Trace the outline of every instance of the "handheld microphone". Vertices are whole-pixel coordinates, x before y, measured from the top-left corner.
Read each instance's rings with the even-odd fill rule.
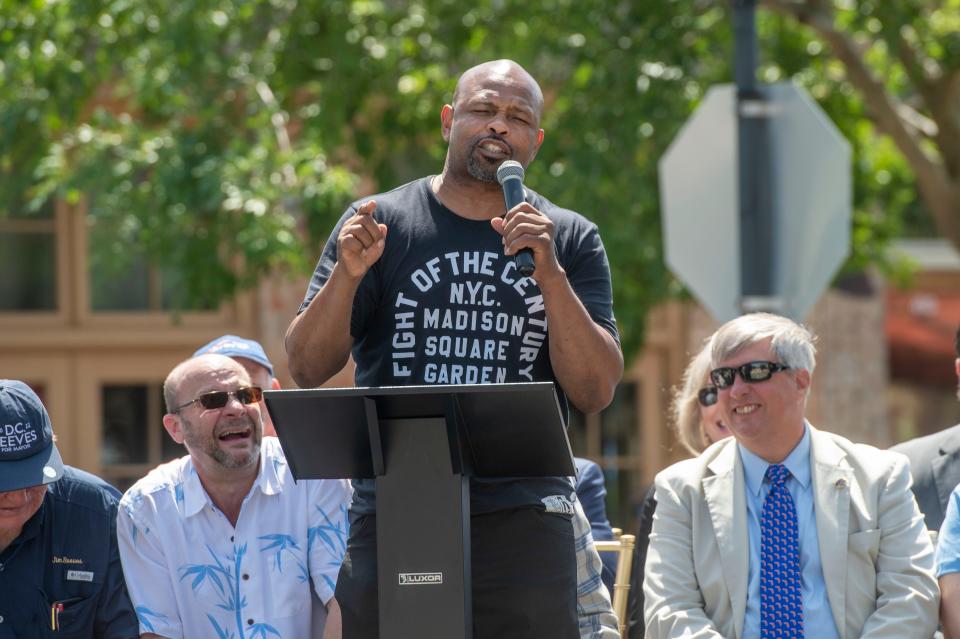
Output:
[[[512,160],[507,160],[498,167],[496,174],[497,181],[502,187],[507,211],[524,201],[524,191],[523,187],[524,169],[519,162]],[[528,248],[522,248],[514,256],[515,266],[520,274],[526,277],[531,276],[535,269],[535,265],[532,250]]]

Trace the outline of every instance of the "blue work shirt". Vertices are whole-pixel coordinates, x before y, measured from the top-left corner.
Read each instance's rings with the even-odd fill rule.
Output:
[[[828,599],[821,561],[815,515],[815,508],[810,461],[810,435],[808,427],[805,423],[803,438],[782,463],[792,474],[785,484],[794,501],[797,514],[801,569],[801,593],[803,605],[804,637],[820,639],[840,639]],[[760,522],[764,500],[769,490],[765,475],[770,464],[737,443],[743,466],[747,492],[746,498],[750,551],[747,606],[745,613],[743,639],[760,638],[760,591],[761,535]]]
[[[133,639],[139,636],[139,626],[125,586],[116,539],[117,491],[100,480],[82,471],[67,466],[61,479],[50,484],[40,509],[24,526],[20,534],[0,555],[0,638]]]

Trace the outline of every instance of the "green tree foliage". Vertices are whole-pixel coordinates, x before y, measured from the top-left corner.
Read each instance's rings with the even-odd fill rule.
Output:
[[[182,275],[184,303],[216,303],[272,271],[309,272],[335,220],[351,200],[440,169],[445,150],[439,131],[439,107],[450,98],[457,73],[480,61],[502,57],[515,58],[539,79],[546,95],[545,144],[526,182],[554,201],[584,213],[600,225],[612,263],[617,310],[628,353],[638,345],[646,312],[654,303],[680,290],[662,263],[656,171],[659,157],[711,84],[732,79],[732,37],[727,3],[698,0],[651,2],[596,0],[479,0],[468,5],[450,0],[408,2],[345,0],[196,0],[174,3],[149,0],[0,0],[0,208],[38,207],[51,195],[86,203],[99,238],[93,246],[93,264],[121,269],[137,250]],[[902,232],[902,220],[926,218],[901,147],[878,137],[870,108],[819,31],[799,24],[786,6],[760,16],[763,81],[793,79],[809,89],[854,144],[856,197],[855,267],[883,260],[883,241]],[[845,0],[852,9],[830,22],[839,30],[870,29],[857,16],[869,3]],[[910,74],[884,74],[887,89],[906,101],[912,87]],[[930,15],[920,0],[888,0],[908,14]],[[955,24],[959,10],[954,0],[937,10],[944,25]],[[867,50],[864,62],[882,69],[885,58]],[[955,51],[940,61],[956,74]],[[733,259],[721,246],[715,259]]]
[[[897,176],[890,153],[894,147],[910,169],[910,181],[929,215],[926,222],[915,207],[908,207],[901,219],[910,222],[907,233],[916,233],[915,225],[930,226],[960,249],[960,0],[899,0],[891,2],[872,0],[761,0],[763,5],[810,28],[799,33],[827,46],[839,85],[858,94],[852,105],[885,139],[886,149],[881,149],[873,159],[877,163],[876,180],[888,197],[886,204],[898,214],[907,194],[896,192]],[[873,155],[867,151],[860,159]]]

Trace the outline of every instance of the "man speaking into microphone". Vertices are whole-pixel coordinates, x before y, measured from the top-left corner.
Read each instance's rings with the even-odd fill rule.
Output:
[[[516,62],[500,59],[475,66],[459,77],[452,101],[440,110],[441,131],[448,148],[442,172],[356,202],[345,212],[325,246],[300,310],[288,329],[286,343],[291,373],[300,387],[316,387],[341,369],[352,349],[358,386],[500,383],[553,380],[565,413],[568,401],[583,412],[595,412],[609,405],[624,366],[613,312],[609,266],[596,226],[575,212],[557,206],[528,188],[522,201],[507,210],[496,170],[509,159],[525,167],[534,159],[545,135],[540,126],[544,98],[536,81]],[[581,636],[577,619],[577,581],[570,482],[565,478],[473,479],[471,491],[472,570],[474,638],[574,639]],[[347,553],[335,591],[343,616],[344,639],[377,639],[376,525],[373,480],[356,480]],[[534,270],[528,278],[520,273],[513,257],[526,248],[532,253]]]

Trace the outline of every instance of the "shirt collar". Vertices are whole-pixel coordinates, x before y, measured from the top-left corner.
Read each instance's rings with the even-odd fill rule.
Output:
[[[188,454],[181,477],[181,484],[174,487],[177,501],[183,500],[184,516],[189,517],[198,513],[209,504],[213,505],[203,487],[198,474],[192,460]]]
[[[282,476],[286,468],[286,458],[273,449],[279,449],[279,439],[267,436],[262,439],[260,458],[260,468],[257,480],[254,485],[260,489],[264,495],[273,495],[281,493],[283,487]]]
[[[800,441],[782,463],[789,471],[793,477],[805,490],[811,481],[810,463],[810,437],[808,424],[804,420],[804,433]],[[738,442],[737,446],[742,460],[747,488],[750,493],[759,497],[767,469],[771,464],[764,460],[747,449]]]
[[[281,476],[285,468],[284,458],[268,454],[265,440],[261,446],[258,474],[251,489],[251,493],[255,490],[259,490],[265,495],[279,494],[282,490]],[[212,503],[201,482],[191,458],[188,456],[182,473],[182,497],[184,504],[184,516],[189,517],[198,513],[206,506]],[[175,491],[180,492],[180,488],[175,486]],[[182,499],[178,493],[177,500]]]

